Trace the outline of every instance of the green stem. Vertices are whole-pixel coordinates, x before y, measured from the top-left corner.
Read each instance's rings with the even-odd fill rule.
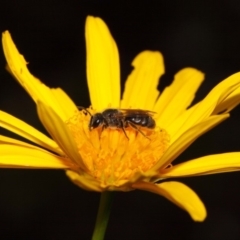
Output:
[[[113,193],[115,192],[107,191],[101,194],[100,202],[98,210],[98,213],[95,225],[94,231],[92,236],[92,240],[103,240],[104,238],[105,233],[109,218],[111,207],[113,197]]]

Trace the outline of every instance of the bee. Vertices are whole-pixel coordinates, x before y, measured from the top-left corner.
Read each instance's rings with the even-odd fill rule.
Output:
[[[154,112],[146,110],[136,109],[117,109],[111,108],[107,109],[100,113],[96,113],[93,115],[85,108],[80,107],[80,109],[83,109],[91,116],[89,124],[89,129],[90,131],[96,128],[101,127],[102,127],[102,131],[103,130],[107,128],[113,128],[122,129],[126,137],[128,138],[128,137],[125,131],[126,128],[131,127],[146,137],[144,133],[142,132],[140,128],[143,128],[154,129],[156,125],[155,121],[153,118]]]

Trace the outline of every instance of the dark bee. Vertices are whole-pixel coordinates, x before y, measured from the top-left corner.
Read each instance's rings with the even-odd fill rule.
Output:
[[[152,116],[153,116],[154,112],[146,110],[136,109],[107,109],[105,110],[101,113],[97,113],[93,115],[88,111],[85,109],[91,116],[91,118],[89,124],[89,131],[98,127],[102,127],[102,129],[109,128],[117,128],[122,129],[126,137],[128,138],[125,131],[126,128],[131,127],[135,129],[145,136],[145,134],[139,129],[143,127],[143,128],[154,129],[155,127],[155,121]]]
[[[151,129],[155,128],[155,125],[156,127],[155,121],[152,116],[155,112],[150,111],[146,110],[134,109],[125,109],[127,110],[122,110],[120,111],[124,111],[124,120],[126,124],[124,127],[126,127],[130,126],[135,128],[138,127],[143,127]]]
[[[91,118],[89,124],[89,129],[91,130],[100,126],[101,126],[104,128],[123,128],[124,126],[124,117],[122,113],[119,110],[115,109],[106,109],[101,113],[97,113],[91,116]]]

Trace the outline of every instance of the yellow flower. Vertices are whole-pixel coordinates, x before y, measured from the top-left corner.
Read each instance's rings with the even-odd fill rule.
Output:
[[[122,98],[120,98],[120,75],[118,49],[105,23],[100,18],[88,17],[86,23],[87,65],[87,78],[92,106],[86,110],[80,111],[64,91],[59,88],[53,89],[46,86],[31,74],[28,70],[23,56],[19,54],[8,32],[3,33],[3,47],[9,70],[30,95],[35,102],[40,120],[53,139],[46,136],[24,122],[0,110],[0,126],[5,128],[31,141],[34,145],[0,135],[0,167],[27,168],[47,168],[66,169],[68,177],[81,188],[94,191],[129,191],[137,189],[149,191],[163,196],[187,211],[195,221],[202,221],[206,216],[206,211],[204,205],[195,193],[184,184],[174,181],[163,181],[172,177],[195,176],[223,172],[240,170],[240,152],[206,156],[179,164],[173,166],[173,161],[197,138],[230,116],[228,112],[240,103],[240,73],[236,73],[220,83],[200,102],[190,107],[196,91],[202,82],[204,76],[202,72],[192,68],[186,68],[180,71],[175,75],[173,83],[160,94],[157,89],[159,78],[164,72],[163,56],[158,52],[146,51],[139,54],[132,63],[134,68],[127,80]],[[88,127],[91,116],[108,108],[125,109],[140,109],[156,112],[153,116],[157,126],[153,129],[146,128],[136,129],[129,127],[124,130],[117,128],[95,128],[90,131]]]

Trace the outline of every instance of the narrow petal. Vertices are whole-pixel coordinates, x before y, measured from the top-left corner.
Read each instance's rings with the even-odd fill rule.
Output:
[[[18,51],[8,31],[3,33],[2,39],[4,52],[8,65],[9,69],[13,75],[16,79],[29,94],[37,104],[38,101],[44,102],[47,105],[51,106],[58,114],[63,120],[69,119],[69,115],[73,116],[73,113],[68,111],[73,111],[73,103],[70,104],[70,99],[66,102],[60,101],[63,105],[59,104],[58,100],[52,92],[50,88],[45,85],[38,79],[33,76],[26,67],[27,63],[22,55]],[[66,94],[60,94],[65,95],[65,99],[67,98]],[[75,109],[76,110],[76,106]]]
[[[65,117],[65,121],[72,117],[78,110],[77,106],[74,103],[70,97],[60,88],[54,88],[50,89],[58,104],[61,108],[61,111],[64,112]]]
[[[152,110],[155,102],[158,96],[159,92],[157,88],[159,81],[160,76],[164,73],[164,65],[163,58],[160,52],[147,51],[143,51],[135,57],[132,63],[134,69],[128,78],[125,84],[125,87],[121,104],[121,108],[137,108],[141,109]]]
[[[213,113],[213,114],[224,113],[222,112],[226,113],[229,112],[239,104],[240,100],[240,88],[238,88],[233,92],[222,102],[217,106]]]
[[[240,170],[240,152],[231,152],[233,153],[228,153],[218,154],[206,156],[188,161],[184,162],[185,163],[178,164],[170,168],[165,170],[161,176],[166,177],[171,177],[190,176],[194,176],[210,174],[225,172],[238,171]]]
[[[218,84],[217,86],[213,88],[209,94],[200,102],[195,106],[189,109],[169,126],[170,129],[175,129],[174,135],[179,136],[188,129],[212,115],[215,110],[217,106],[224,102],[228,97],[231,94],[235,91],[240,88],[240,72],[235,74],[234,74]],[[240,98],[238,101],[240,102]]]
[[[22,121],[7,113],[6,112],[0,111],[0,126],[21,136],[29,140],[42,147],[57,153],[61,155],[63,155],[62,151],[56,143],[51,139],[31,126]]]
[[[30,148],[39,149],[43,150],[44,149],[37,146],[31,144],[18,140],[17,140],[13,138],[8,137],[1,135],[0,136],[0,144],[11,144],[19,146],[27,147]]]
[[[99,18],[88,16],[86,22],[86,30],[85,30],[87,54],[87,76],[88,84],[92,106],[94,109],[99,111],[109,107],[119,108],[120,94],[120,71],[118,50],[115,42],[111,35],[110,31],[104,22]]]
[[[154,107],[154,111],[158,112],[157,120],[160,126],[166,129],[168,125],[175,120],[176,116],[177,117],[187,109],[193,100],[196,92],[204,79],[204,74],[196,69],[192,68],[185,68],[180,71],[175,75],[173,83],[169,87],[165,88],[156,103]]]
[[[43,101],[50,100],[50,97],[48,100],[48,94],[46,94],[47,90],[45,85],[41,83],[38,79],[33,76],[26,67],[27,63],[23,56],[19,53],[11,37],[10,33],[7,31],[3,33],[2,38],[3,49],[4,51],[5,57],[7,61],[9,69],[18,82],[24,87],[27,92],[28,92],[35,102],[39,99]]]
[[[31,147],[25,146],[20,146],[12,144],[5,144],[1,143],[0,146],[0,168],[6,168],[10,167],[19,168],[46,168],[67,169],[72,168],[72,169],[76,168],[73,163],[72,164],[69,160],[59,156],[53,154],[42,149],[32,146]]]
[[[82,175],[70,170],[66,172],[67,176],[71,179],[71,181],[81,188],[89,191],[93,191],[102,192],[102,188],[101,190],[100,185],[94,178],[87,174],[86,173]]]
[[[184,133],[170,145],[170,146],[159,161],[150,171],[158,171],[158,169],[162,169],[166,167],[175,159],[191,144],[200,136],[230,116],[227,114],[223,115],[219,115],[210,117],[206,120],[189,129]]]
[[[86,169],[83,163],[75,142],[66,125],[53,110],[49,107],[44,105],[44,104],[40,102],[37,104],[37,108],[39,116],[44,126],[52,137],[59,145],[69,158],[80,166],[82,170],[86,170]]]
[[[133,184],[132,186],[133,188],[151,192],[165,197],[172,202],[183,209],[188,212],[194,221],[203,221],[206,217],[207,213],[204,205],[200,199],[195,192],[185,185],[181,183],[171,181],[173,182],[164,182],[159,184],[155,184],[144,182],[138,182]]]
[[[166,124],[169,126],[167,127],[169,135],[171,135],[171,137],[172,141],[173,141],[180,137],[187,129],[181,129],[181,127],[188,119],[198,106],[200,103],[200,102],[196,104],[195,105],[188,109],[184,112],[172,122],[170,124]],[[161,127],[161,124],[159,120],[158,123]],[[193,127],[191,126],[187,127],[189,128]]]

